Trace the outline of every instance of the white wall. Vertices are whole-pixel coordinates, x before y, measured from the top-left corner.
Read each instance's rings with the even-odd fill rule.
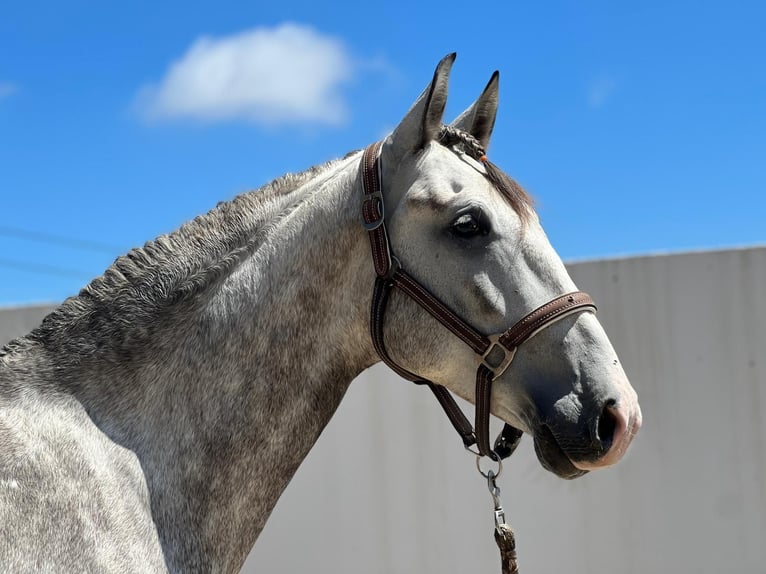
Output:
[[[586,262],[569,265],[577,286],[595,296],[603,322],[640,397],[645,425],[626,459],[614,468],[567,483],[540,469],[527,436],[499,482],[511,524],[516,528],[521,572],[525,574],[561,572],[585,573],[766,573],[766,248]],[[398,379],[379,365],[355,380],[337,413],[282,498],[242,572],[290,573],[304,571],[323,573],[432,573],[499,572],[497,550],[492,539],[493,519],[486,485],[429,391]],[[33,327],[44,312],[41,308],[0,312],[0,343]]]

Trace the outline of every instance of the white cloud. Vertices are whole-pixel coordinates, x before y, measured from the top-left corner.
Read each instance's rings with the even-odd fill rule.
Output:
[[[602,77],[591,82],[588,87],[587,96],[588,105],[592,108],[597,109],[603,107],[616,90],[617,86],[616,82],[612,78]]]
[[[18,87],[16,84],[9,82],[0,82],[0,98],[6,97],[12,95],[18,91]]]
[[[171,64],[161,83],[143,87],[139,92],[138,103],[144,114],[151,119],[189,118],[210,121],[241,119],[267,124],[310,122],[330,124],[342,123],[347,115],[347,107],[340,88],[351,79],[353,63],[342,42],[336,38],[325,36],[306,26],[288,23],[272,28],[257,28],[234,35],[220,38],[201,37],[195,41],[182,58]]]

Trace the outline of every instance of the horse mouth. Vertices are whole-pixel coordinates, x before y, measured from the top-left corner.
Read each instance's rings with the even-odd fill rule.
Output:
[[[589,472],[578,468],[577,469],[563,450],[548,425],[541,425],[534,434],[534,445],[536,454],[542,466],[549,471],[564,479],[575,479]]]

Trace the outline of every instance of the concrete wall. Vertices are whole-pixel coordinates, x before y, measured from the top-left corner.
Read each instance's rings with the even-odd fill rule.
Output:
[[[567,483],[540,469],[528,439],[508,463],[499,482],[510,521],[516,530],[521,571],[525,574],[561,572],[590,573],[766,573],[766,248],[575,263],[569,268],[579,287],[592,294],[600,306],[600,316],[640,397],[645,425],[626,460],[613,468]],[[486,482],[476,473],[473,456],[467,455],[429,391],[398,379],[379,365],[355,380],[341,407],[282,498],[242,572],[431,573],[499,572],[497,550],[492,539],[493,520]],[[0,312],[0,342],[33,327],[44,311],[40,308]]]
[[[31,306],[6,308],[0,308],[0,347],[15,338],[24,335],[39,325],[43,317],[55,308],[55,306],[49,305],[35,305]]]

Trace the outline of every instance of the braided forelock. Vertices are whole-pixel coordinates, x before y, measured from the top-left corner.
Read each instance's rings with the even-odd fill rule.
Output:
[[[461,130],[453,126],[447,125],[443,125],[437,138],[440,143],[446,147],[451,147],[457,145],[466,153],[478,161],[486,152],[479,140],[467,132]]]
[[[514,180],[493,163],[486,158],[486,151],[477,138],[466,132],[450,125],[443,125],[436,140],[446,147],[456,147],[474,159],[481,162],[486,170],[486,177],[501,194],[516,212],[523,222],[527,222],[533,211],[534,202],[530,195]]]

